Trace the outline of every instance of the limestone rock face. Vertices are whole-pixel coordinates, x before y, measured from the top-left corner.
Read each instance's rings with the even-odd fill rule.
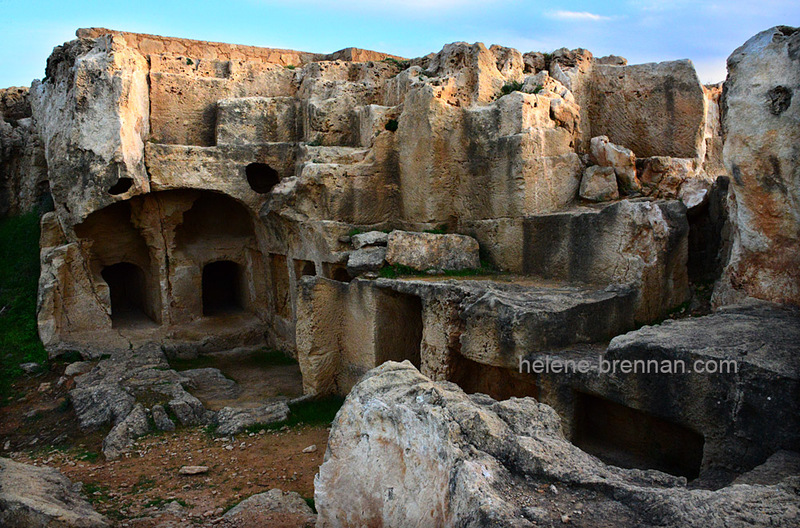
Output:
[[[131,183],[121,194],[129,196],[150,191],[144,160],[144,142],[149,132],[148,64],[145,56],[127,45],[123,37],[110,35],[91,40],[80,40],[57,47],[48,63],[46,82],[32,84],[31,101],[38,131],[44,143],[53,198],[61,215],[72,223],[80,222],[92,211],[117,199],[108,191],[121,181]],[[80,174],[84,185],[73,185],[74,174]]]
[[[395,230],[389,234],[387,247],[386,260],[389,264],[397,264],[422,271],[431,269],[436,270],[452,270],[475,269],[480,266],[479,251],[479,245],[475,239],[466,235],[424,233],[408,232]]]
[[[609,345],[605,356],[609,361],[622,360],[677,358],[689,366],[698,361],[708,364],[714,361],[725,360],[736,365],[735,372],[720,370],[715,373],[682,377],[676,380],[674,375],[648,376],[648,392],[637,389],[640,380],[636,374],[615,376],[611,379],[600,377],[592,382],[590,390],[604,392],[603,384],[613,386],[626,405],[644,409],[653,404],[653,395],[671,392],[670,401],[656,403],[662,416],[703,433],[703,467],[723,467],[737,471],[748,470],[760,464],[773,453],[782,449],[797,450],[800,445],[800,418],[790,403],[800,391],[800,309],[751,299],[748,303],[724,307],[707,316],[666,322],[616,336]]]
[[[47,167],[43,146],[32,118],[29,91],[28,87],[13,87],[0,90],[0,217],[22,214],[30,210],[37,205],[50,206],[43,202],[49,190],[47,182]]]
[[[800,303],[800,218],[797,205],[800,201],[800,167],[796,147],[800,142],[800,97],[796,94],[800,83],[800,59],[797,54],[800,38],[800,29],[781,26],[761,32],[749,40],[728,58],[728,75],[723,88],[724,163],[732,177],[729,196],[730,218],[733,229],[733,246],[730,261],[715,292],[715,304],[727,304],[746,295],[779,302]]]
[[[580,513],[571,512],[572,523],[585,526],[639,526],[651,524],[713,527],[794,522],[800,514],[792,489],[795,481],[791,477],[773,486],[734,486],[716,491],[688,490],[685,479],[656,471],[623,469],[606,465],[569,443],[564,437],[556,411],[528,397],[499,402],[480,394],[469,396],[452,383],[433,383],[409,364],[387,363],[368,373],[350,393],[333,423],[324,462],[314,482],[319,527],[360,526],[529,526],[565,523],[559,501],[569,504],[583,503]]]
[[[576,208],[562,212],[528,217],[524,223],[524,268],[526,272],[548,278],[602,284],[632,284],[639,292],[636,307],[636,320],[649,321],[664,313],[664,307],[679,305],[687,300],[689,293],[686,266],[689,228],[684,205],[677,201],[650,202],[644,201],[625,200],[591,208]]]
[[[0,525],[9,528],[98,528],[110,526],[109,522],[94,510],[90,504],[75,490],[73,484],[58,470],[45,467],[36,467],[16,462],[6,458],[0,458]]]
[[[617,183],[616,174],[613,167],[604,167],[597,165],[589,167],[585,170],[581,181],[580,194],[581,198],[592,201],[599,202],[612,200],[620,198]]]
[[[693,66],[688,60],[622,66],[596,63],[593,68],[592,98],[589,109],[592,136],[607,135],[611,142],[629,147],[639,158],[660,155],[689,158],[702,157],[705,152],[704,135],[705,110],[704,91]]]
[[[40,335],[51,354],[76,346],[88,352],[98,340],[118,350],[159,340],[186,351],[189,341],[211,351],[268,343],[294,350],[298,279],[309,272],[345,280],[348,258],[352,276],[381,267],[380,251],[354,252],[342,236],[354,231],[422,231],[436,229],[474,237],[489,260],[503,271],[524,272],[524,218],[572,208],[577,199],[590,137],[605,134],[619,145],[631,146],[596,127],[590,119],[599,67],[625,77],[619,102],[630,113],[653,111],[658,117],[644,146],[664,156],[654,138],[692,136],[694,120],[680,120],[667,127],[668,100],[688,101],[694,86],[683,83],[689,64],[628,68],[620,58],[596,59],[586,50],[557,50],[552,56],[493,45],[454,43],[431,55],[410,60],[354,49],[327,55],[193,41],[91,28],[78,31],[78,39],[57,48],[50,59],[46,78],[31,89],[33,124],[44,146],[55,211],[43,221],[39,307]],[[212,311],[202,305],[204,268],[222,260],[233,263],[240,317],[229,325],[203,326]],[[107,276],[121,265],[129,270],[121,279],[142,283],[141,321],[150,331],[132,332],[116,317],[113,300],[120,288]],[[607,147],[623,192],[637,192],[635,168],[626,150]],[[713,94],[706,96],[697,123],[715,119]],[[642,107],[635,96],[637,83],[647,85],[653,105]],[[707,140],[712,142],[719,127],[706,126]],[[699,169],[705,163],[699,151],[692,155]],[[678,112],[691,114],[695,106],[689,105]],[[225,223],[200,220],[225,217]]]
[[[95,431],[105,426],[113,426],[103,442],[103,452],[107,459],[117,458],[129,449],[136,438],[150,431],[149,406],[152,406],[152,416],[157,428],[161,430],[172,430],[175,426],[167,415],[165,408],[169,409],[183,425],[207,424],[213,419],[214,413],[206,409],[198,398],[187,392],[186,388],[196,386],[196,381],[171,369],[161,348],[152,346],[124,351],[115,351],[99,361],[90,371],[75,378],[75,388],[68,393],[83,432]]]
[[[131,447],[135,439],[146,434],[150,429],[147,413],[143,405],[139,402],[132,410],[127,417],[115,426],[103,440],[103,453],[107,459],[112,460],[117,458]]]

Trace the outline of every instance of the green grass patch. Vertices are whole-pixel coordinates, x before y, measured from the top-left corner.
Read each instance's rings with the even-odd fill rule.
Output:
[[[522,90],[523,83],[518,81],[513,81],[506,84],[501,88],[501,95],[507,95],[513,92]]]
[[[108,486],[102,485],[96,482],[86,482],[84,485],[82,490],[88,501],[93,504],[101,502],[107,502],[111,500]]]
[[[382,61],[394,65],[402,70],[407,69],[410,65],[410,61],[406,60],[399,60],[391,57],[387,57]]]
[[[100,453],[93,451],[85,450],[81,450],[75,454],[75,458],[78,460],[84,461],[92,463],[96,462],[100,456]]]
[[[49,368],[47,354],[38,336],[36,316],[36,310],[39,269],[39,217],[37,211],[25,215],[0,220],[0,309],[0,406],[8,403],[13,396],[12,383],[23,374],[18,365],[28,362],[36,362],[42,364],[45,370]]]
[[[297,68],[296,67],[295,65],[286,65],[285,68],[289,70],[293,70]]]
[[[404,265],[395,264],[390,266],[385,266],[379,270],[379,276],[383,278],[414,277],[425,277],[432,276],[427,272],[430,270],[420,271]],[[482,276],[489,275],[496,275],[500,272],[488,262],[481,260],[480,268],[457,270],[444,270],[437,274],[449,277]]]

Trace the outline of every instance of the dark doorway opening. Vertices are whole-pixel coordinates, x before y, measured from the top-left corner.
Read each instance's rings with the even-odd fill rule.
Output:
[[[654,469],[693,480],[698,477],[702,462],[704,439],[702,435],[685,427],[635,409],[589,394],[577,392],[575,403],[574,443],[583,450],[596,456],[607,463],[625,468]]]
[[[202,274],[202,291],[203,315],[208,316],[240,311],[243,309],[241,298],[240,275],[239,266],[233,261],[217,261],[205,265]]]
[[[110,294],[112,327],[124,326],[143,321],[152,321],[146,311],[146,279],[142,269],[131,263],[123,262],[105,267],[100,274],[109,287]]]
[[[277,171],[265,163],[251,163],[245,168],[245,172],[248,183],[253,190],[258,193],[263,194],[269,193],[275,185],[279,183],[281,178]]]
[[[347,271],[345,267],[336,267],[332,270],[331,279],[341,282],[350,282],[352,279]]]
[[[304,276],[316,276],[316,266],[313,261],[301,260],[294,260],[295,272],[296,280],[300,279]]]
[[[383,291],[377,300],[377,339],[376,364],[381,364],[389,360],[400,362],[408,359],[418,370],[421,365],[421,343],[423,336],[423,309],[421,297],[390,291]]]

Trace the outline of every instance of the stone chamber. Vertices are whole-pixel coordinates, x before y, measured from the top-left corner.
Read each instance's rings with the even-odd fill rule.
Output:
[[[619,56],[595,57],[585,49],[522,53],[512,48],[455,42],[425,57],[409,59],[352,48],[328,55],[185,40],[94,28],[77,30],[77,39],[55,48],[41,82],[3,92],[2,213],[11,214],[43,203],[38,319],[40,337],[52,357],[76,350],[88,359],[121,352],[137,366],[136,351],[171,358],[270,347],[298,359],[307,396],[351,395],[333,428],[331,440],[345,428],[370,432],[354,413],[371,398],[405,409],[391,376],[407,381],[409,396],[441,391],[449,406],[475,406],[475,428],[496,414],[505,421],[520,400],[551,409],[545,423],[593,458],[572,482],[576,488],[594,485],[635,511],[622,525],[636,526],[644,517],[624,496],[647,502],[678,486],[689,503],[729,485],[778,453],[800,451],[800,250],[799,104],[792,94],[800,84],[800,31],[782,26],[760,33],[730,55],[726,83],[704,87],[689,60],[633,65]],[[330,450],[318,482],[319,526],[346,526],[382,519],[390,526],[411,522],[415,509],[399,507],[359,518],[331,484],[337,478],[369,494],[387,483],[346,469]],[[604,360],[736,360],[737,373],[530,373],[525,365],[551,358],[597,365]],[[451,490],[442,524],[477,526],[457,517],[471,508],[489,512],[461,489]],[[197,400],[175,388],[162,403],[186,411],[184,424],[214,420]],[[510,455],[468,438],[513,473],[522,471],[525,445]],[[498,518],[531,522],[531,515],[497,510]],[[117,425],[136,412],[134,396],[115,419]],[[737,495],[707,495],[721,504],[742,505]],[[781,515],[798,515],[796,491]],[[497,488],[499,484],[466,480],[456,485]],[[609,473],[607,488],[585,475]],[[515,421],[513,435],[530,435]],[[359,450],[340,438],[339,449]]]

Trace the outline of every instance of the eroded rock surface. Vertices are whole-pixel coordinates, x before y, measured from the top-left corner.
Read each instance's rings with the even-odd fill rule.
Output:
[[[217,412],[215,418],[215,422],[218,426],[215,433],[219,435],[231,435],[240,433],[250,426],[266,424],[283,421],[287,419],[290,412],[289,408],[286,402],[281,401],[268,404],[262,407],[247,409],[226,407]]]
[[[333,424],[325,460],[315,481],[315,500],[319,515],[318,526],[386,525],[391,526],[435,525],[440,526],[528,526],[567,523],[579,526],[661,526],[665,525],[709,527],[780,524],[790,525],[800,519],[800,506],[795,491],[797,475],[768,486],[737,485],[714,491],[686,489],[686,480],[655,471],[628,470],[606,465],[572,445],[563,436],[557,414],[551,408],[528,398],[498,402],[482,394],[469,396],[452,384],[431,382],[409,364],[386,363],[367,374],[351,392]]]
[[[98,528],[111,526],[109,522],[94,510],[90,504],[81,496],[78,490],[62,473],[53,468],[37,467],[16,462],[6,458],[0,458],[0,525],[9,528]]]
[[[800,97],[796,94],[800,83],[800,62],[797,51],[800,41],[800,29],[780,25],[757,34],[732,53],[728,60],[728,76],[724,85],[722,102],[724,142],[723,156],[725,164],[732,178],[729,197],[730,217],[733,228],[733,245],[730,260],[723,277],[715,292],[715,304],[720,305],[735,302],[745,296],[752,296],[772,301],[800,304],[800,218],[798,214],[800,199],[800,163],[796,148],[800,141]]]
[[[168,408],[182,425],[207,424],[213,419],[214,413],[206,409],[198,399],[187,391],[185,387],[193,387],[195,382],[190,378],[171,369],[163,352],[156,345],[139,349],[114,352],[100,361],[88,372],[75,378],[75,387],[68,393],[83,431],[93,431],[108,425],[113,426],[103,443],[103,452],[108,459],[117,458],[131,446],[136,437],[142,436],[150,431],[150,415],[154,419],[156,427],[161,430],[169,430],[172,422],[166,412]],[[161,408],[151,414],[150,408]]]

